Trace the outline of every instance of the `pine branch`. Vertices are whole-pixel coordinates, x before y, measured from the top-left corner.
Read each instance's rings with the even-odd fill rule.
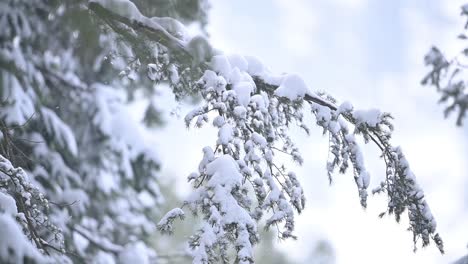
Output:
[[[390,140],[393,126],[390,122],[391,115],[378,111],[374,121],[369,122],[360,118],[359,113],[346,105],[337,106],[333,100],[308,91],[295,99],[281,97],[276,92],[282,87],[264,80],[261,75],[250,75],[254,84],[256,96],[265,93],[270,100],[275,100],[277,109],[267,109],[264,115],[268,115],[273,110],[281,112],[281,121],[273,125],[287,127],[294,121],[302,125],[302,105],[307,104],[316,116],[318,126],[332,135],[333,144],[340,153],[335,151],[335,162],[328,167],[329,173],[338,166],[343,174],[349,161],[353,164],[354,177],[359,193],[362,207],[366,207],[367,191],[369,176],[364,165],[362,154],[353,134],[360,134],[366,142],[371,141],[379,148],[386,162],[387,178],[379,192],[385,192],[389,197],[388,212],[394,213],[397,221],[405,210],[409,210],[410,228],[413,232],[415,244],[418,238],[422,238],[424,247],[428,244],[431,237],[443,253],[443,246],[440,237],[435,232],[435,225],[423,195],[416,183],[401,150],[392,146]],[[213,125],[219,128],[219,134],[237,133],[244,141],[238,143],[226,141],[219,136],[217,145],[222,147],[224,155],[216,157],[211,149],[204,149],[205,156],[199,165],[201,176],[190,177],[190,180],[202,178],[195,187],[199,191],[211,191],[210,182],[214,174],[208,175],[202,168],[207,168],[211,163],[225,157],[239,157],[235,150],[243,145],[246,152],[256,147],[263,152],[266,163],[271,165],[271,160],[267,160],[265,154],[266,149],[272,148],[276,139],[281,138],[295,160],[301,163],[303,158],[295,154],[298,150],[285,132],[276,130],[271,143],[266,140],[270,135],[263,130],[261,121],[256,128],[257,114],[263,116],[260,110],[240,105],[239,98],[232,100],[233,83],[227,83],[227,77],[213,69],[213,65],[203,62],[197,66],[206,74],[198,77],[186,86],[201,95],[205,101],[204,106],[189,113],[186,117],[187,125],[197,116],[196,126],[200,126],[208,120],[206,109],[219,109],[218,122]],[[169,52],[179,69],[190,69],[196,61],[187,48],[184,43],[156,25],[149,23],[145,23],[147,18],[137,16],[130,19],[114,13],[95,2],[91,2],[88,7],[110,27],[123,37],[132,47],[137,56],[143,55],[142,62],[151,63],[151,58],[140,51],[150,49],[152,45],[145,40],[165,46]],[[280,208],[267,222],[270,226],[284,220],[286,231],[282,232],[283,237],[294,237],[291,233],[294,227],[293,214],[282,192],[290,194],[289,189],[293,183],[284,177],[286,185],[280,181],[276,184],[273,179],[275,176],[272,171],[265,175],[259,165],[262,158],[253,156],[250,164],[238,165],[242,167],[253,167],[255,173],[266,181],[270,190],[268,203],[261,207],[265,210]],[[248,115],[241,120],[234,114],[227,111],[236,105],[241,106]],[[211,211],[218,212],[219,208],[208,205],[200,205],[200,210],[205,214],[206,220],[210,219]],[[210,227],[205,226],[191,243],[199,246],[199,240],[208,233],[213,232]],[[242,185],[230,190],[235,196],[236,206],[244,207],[241,194],[237,193]],[[205,253],[210,251],[220,243],[227,243],[224,237],[218,236],[215,245],[205,246]],[[216,229],[231,229],[230,225],[224,225],[219,218],[216,222]],[[236,222],[237,228],[245,228],[245,222]],[[242,255],[246,262],[250,262],[250,256]],[[253,172],[245,172],[246,177],[252,177]],[[303,191],[297,182],[294,187]],[[348,129],[347,124],[352,124],[353,130]],[[200,202],[193,202],[196,209]],[[219,80],[214,86],[212,80]],[[300,204],[296,209],[301,210]],[[249,234],[255,236],[256,232]],[[240,172],[235,170],[236,175]]]

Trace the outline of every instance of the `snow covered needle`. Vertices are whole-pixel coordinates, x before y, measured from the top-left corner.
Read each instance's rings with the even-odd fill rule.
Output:
[[[172,234],[173,232],[173,228],[172,224],[176,218],[183,220],[185,216],[184,212],[179,208],[175,208],[166,213],[166,214],[159,222],[157,225],[158,230],[162,233]]]
[[[308,133],[310,129],[304,118],[307,113],[316,117],[316,124],[329,134],[331,159],[327,166],[330,181],[334,170],[344,174],[348,168],[352,168],[362,207],[366,207],[370,177],[355,135],[361,135],[366,143],[372,141],[380,150],[386,164],[387,177],[375,192],[386,194],[389,199],[387,211],[399,220],[403,212],[407,211],[415,244],[421,238],[425,247],[432,237],[442,253],[443,249],[441,238],[435,232],[435,221],[400,149],[392,146],[390,140],[392,129],[391,116],[378,110],[355,110],[350,103],[337,104],[332,97],[312,92],[301,78],[294,74],[274,75],[256,58],[247,56],[216,54],[208,61],[193,65],[193,57],[197,55],[189,52],[186,39],[172,35],[153,19],[145,18],[133,5],[130,14],[113,9],[110,0],[101,0],[90,3],[90,8],[114,29],[128,30],[154,42],[159,48],[154,57],[145,56],[140,47],[147,41],[135,43],[134,35],[122,35],[133,47],[143,64],[151,65],[149,74],[152,81],[167,81],[178,98],[188,93],[196,94],[203,99],[201,105],[188,113],[185,118],[186,125],[200,127],[210,122],[219,131],[213,147],[208,146],[203,149],[203,157],[196,172],[187,177],[195,189],[183,206],[203,219],[201,227],[190,239],[189,243],[193,250],[194,263],[229,262],[229,248],[236,250],[235,263],[254,263],[253,246],[259,239],[257,224],[265,218],[267,228],[276,227],[279,238],[294,238],[295,212],[299,213],[304,209],[305,199],[303,190],[295,174],[278,163],[278,155],[286,154],[299,164],[305,162],[288,133],[289,126],[296,125]],[[164,217],[159,226],[162,231],[170,231],[172,221],[183,213],[177,209]],[[124,0],[118,0],[119,4],[132,4]],[[177,81],[171,78],[177,70]]]
[[[49,202],[39,190],[39,189],[29,182],[28,175],[20,168],[15,168],[8,159],[0,155],[0,231],[2,235],[2,239],[0,239],[0,262],[4,263],[22,263],[24,259],[41,263],[47,259],[41,254],[64,253],[64,243],[63,236],[59,228],[49,221],[47,213],[49,206]],[[31,240],[35,244],[30,244]]]

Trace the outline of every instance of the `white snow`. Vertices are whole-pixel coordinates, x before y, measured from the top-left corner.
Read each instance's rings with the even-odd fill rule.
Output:
[[[17,209],[15,200],[9,195],[6,194],[0,191],[0,213],[2,213],[2,212],[9,215],[14,216],[17,214]]]
[[[339,122],[334,121],[330,121],[328,127],[331,133],[333,134],[337,134],[341,128],[339,124]]]
[[[218,144],[225,145],[229,144],[232,140],[234,135],[233,132],[233,128],[231,124],[226,123],[219,129],[218,136]]]
[[[189,36],[188,30],[186,28],[182,23],[175,19],[170,17],[153,17],[149,20],[154,24],[160,25],[162,27],[169,33],[181,40],[186,41],[188,40]]]
[[[345,113],[353,110],[353,105],[348,101],[344,101],[346,102],[341,103],[339,107],[338,106],[337,114]]]
[[[87,239],[77,232],[73,232],[72,236],[73,242],[79,254],[85,254],[85,251],[87,247],[88,247],[90,243]],[[103,262],[106,263],[108,262]]]
[[[2,111],[0,114],[0,116],[4,116],[7,123],[10,124],[24,124],[30,117],[34,115],[35,111],[33,96],[24,91],[20,84],[18,80],[15,76],[8,74],[4,74],[2,77],[2,86],[4,89],[0,99],[9,104],[4,104]]]
[[[166,214],[160,221],[160,223],[166,223],[167,221],[167,219],[179,217],[183,217],[185,214],[183,210],[179,208],[175,208],[166,213]]]
[[[210,70],[206,70],[203,75],[199,82],[204,82],[207,88],[208,87],[215,87],[216,85],[216,80],[218,76],[215,71]]]
[[[216,127],[221,127],[225,124],[225,120],[224,117],[220,116],[216,116],[213,120],[213,125]]]
[[[364,123],[372,127],[374,127],[379,123],[381,122],[381,114],[380,110],[376,109],[371,109],[369,110],[356,110],[353,112],[353,116],[355,117],[358,124],[360,123]]]
[[[93,264],[115,264],[115,260],[113,255],[111,253],[107,253],[102,251],[99,251],[93,259]]]
[[[237,187],[241,185],[243,175],[240,173],[238,163],[229,155],[223,155],[210,162],[206,167],[206,174],[210,177],[205,186],[200,191],[195,199],[204,199],[203,203],[211,203],[210,212],[210,223],[205,222],[200,237],[199,246],[193,251],[194,263],[206,263],[207,259],[207,253],[215,242],[224,241],[225,225],[235,225],[239,233],[235,244],[240,247],[237,253],[237,257],[244,258],[252,258],[252,245],[250,239],[250,231],[256,233],[256,226],[255,222],[246,210],[239,205],[239,201],[234,197],[233,192],[235,192]],[[209,193],[213,193],[212,197],[208,198],[202,198]],[[192,202],[197,201],[192,199]]]
[[[155,252],[147,247],[143,242],[139,241],[137,242],[128,244],[125,247],[119,254],[118,261],[118,263],[125,264],[132,263],[145,264],[149,264],[150,262],[150,258],[156,256]]]
[[[327,107],[316,104],[315,103],[312,107],[316,112],[316,118],[318,121],[322,121],[327,123],[331,121],[332,115],[331,110]]]
[[[97,187],[105,193],[109,195],[111,191],[119,189],[118,188],[118,182],[116,177],[112,174],[106,171],[102,170],[100,170],[98,174],[96,176]]]
[[[206,168],[206,173],[211,176],[211,177],[207,185],[209,187],[214,187],[222,185],[228,188],[232,188],[241,184],[242,175],[239,173],[239,169],[238,165],[233,158],[229,155],[224,155],[217,158],[208,164]]]
[[[143,16],[133,2],[126,0],[92,0],[89,2],[93,2],[98,3],[105,8],[121,16],[134,20],[142,20]]]
[[[41,109],[41,114],[48,133],[55,137],[63,148],[68,149],[75,157],[78,153],[78,149],[76,141],[74,134],[69,126],[58,117],[55,112],[47,108],[43,107]]]
[[[31,243],[27,237],[23,234],[22,229],[12,216],[8,215],[4,213],[0,213],[0,232],[2,239],[0,239],[0,257],[3,257],[0,260],[6,261],[6,263],[23,263],[25,257],[29,257],[35,260],[40,263],[46,260],[39,252]]]
[[[211,62],[211,66],[213,70],[220,73],[224,76],[229,76],[230,73],[232,69],[228,58],[224,55],[216,55],[212,57]]]
[[[236,83],[233,87],[233,89],[236,93],[237,98],[240,105],[243,105],[245,108],[249,104],[251,95],[254,90],[254,89],[253,85],[249,82],[238,82],[240,83]]]
[[[148,78],[153,81],[158,80],[160,78],[160,74],[158,70],[158,66],[157,65],[153,63],[149,63],[148,65],[147,63],[147,70],[148,68],[147,74]],[[125,71],[121,71],[123,72],[119,73],[119,76],[125,74]]]
[[[231,84],[235,84],[234,85],[242,80],[243,76],[242,72],[236,67],[232,67],[231,71],[229,73],[226,77],[227,77],[227,81]]]
[[[264,96],[263,93],[261,94],[256,94],[252,96],[250,100],[251,102],[252,103],[256,105],[256,108],[263,112],[266,112],[267,110],[268,104],[268,100],[267,96]]]
[[[363,170],[359,176],[359,185],[360,187],[365,189],[368,188],[370,181],[370,176],[368,172]]]
[[[158,222],[157,227],[161,232],[167,233],[171,233],[173,230],[173,222],[176,218],[183,219],[185,215],[184,211],[182,209],[178,208],[174,208],[164,215],[164,217]]]
[[[171,64],[168,68],[168,70],[170,74],[170,76],[169,76],[172,83],[175,84],[179,83],[180,79],[177,68],[174,64]]]
[[[232,54],[227,56],[228,59],[232,68],[237,68],[241,71],[247,71],[248,69],[248,62],[243,56],[236,54]]]
[[[98,3],[106,9],[123,17],[125,17],[131,20],[137,21],[149,27],[159,30],[163,32],[173,41],[184,46],[189,38],[188,32],[183,24],[176,20],[172,18],[166,17],[156,17],[150,18],[143,16],[134,3],[128,0],[90,0],[90,2]]]
[[[267,142],[265,138],[261,135],[255,132],[251,135],[252,140],[262,148],[268,147],[267,146]]]
[[[285,76],[280,85],[275,91],[275,95],[282,97],[285,97],[293,101],[304,97],[307,93],[311,92],[310,91],[305,82],[299,75],[295,74],[289,74]]]
[[[247,61],[248,67],[247,71],[250,75],[255,76],[260,76],[264,73],[265,69],[265,67],[261,61],[256,57],[252,56],[246,56],[243,58]]]
[[[247,111],[245,107],[243,106],[236,106],[234,109],[234,115],[239,118],[244,119],[246,118]]]

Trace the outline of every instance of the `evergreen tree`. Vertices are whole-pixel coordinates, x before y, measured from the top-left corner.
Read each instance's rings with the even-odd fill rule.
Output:
[[[151,96],[155,91],[145,76],[140,76],[138,59],[133,58],[128,46],[115,40],[119,37],[110,30],[102,30],[88,10],[86,1],[9,0],[0,2],[0,109],[1,143],[0,190],[2,197],[0,205],[1,225],[9,229],[5,234],[16,232],[17,239],[5,240],[0,250],[0,262],[20,262],[23,258],[43,260],[42,254],[55,258],[59,262],[103,262],[110,263],[131,258],[145,262],[157,256],[144,239],[154,232],[160,191],[157,183],[159,160],[154,150],[144,144],[140,134],[142,127],[140,123],[131,119],[126,106],[138,89]],[[185,18],[187,22],[204,21],[205,14],[200,10],[199,15]],[[149,124],[158,116],[157,112],[147,110],[149,116],[144,118]],[[170,11],[182,19],[188,14],[182,10]],[[32,244],[21,246],[25,234]],[[202,7],[196,0],[191,10]],[[116,71],[121,72],[122,78],[116,78]],[[28,250],[34,246],[38,251]]]

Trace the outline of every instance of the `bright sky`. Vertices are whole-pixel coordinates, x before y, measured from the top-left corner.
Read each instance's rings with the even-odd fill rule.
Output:
[[[342,101],[351,101],[356,108],[376,108],[393,113],[395,128],[393,143],[402,146],[423,189],[438,223],[438,229],[445,241],[446,255],[441,256],[435,246],[413,252],[411,233],[406,231],[407,223],[396,224],[392,218],[378,219],[377,215],[385,209],[385,199],[370,196],[366,212],[360,208],[356,187],[352,175],[336,175],[334,185],[329,186],[325,170],[328,141],[317,128],[309,138],[293,130],[306,164],[296,170],[304,185],[308,202],[306,211],[297,218],[298,241],[281,242],[279,246],[293,259],[299,262],[311,253],[317,240],[326,239],[334,246],[337,263],[449,263],[467,253],[468,233],[468,125],[464,129],[456,127],[454,119],[444,120],[441,106],[436,104],[438,97],[433,89],[421,86],[420,81],[426,72],[423,63],[423,56],[433,44],[452,52],[457,51],[458,43],[454,40],[464,22],[459,16],[459,7],[463,1],[455,0],[380,1],[366,0],[277,0],[273,1],[257,0],[213,0],[208,29],[212,43],[217,48],[226,52],[257,56],[276,73],[293,72],[300,74],[313,90],[324,90]],[[177,175],[182,179],[197,167],[203,146],[213,144],[214,132],[210,130],[185,130],[182,120],[175,120],[154,139],[160,148],[164,165],[163,173]],[[372,174],[371,188],[376,186],[384,175],[384,165],[373,145],[365,148],[366,163]],[[180,181],[181,190],[189,190],[186,181]]]

